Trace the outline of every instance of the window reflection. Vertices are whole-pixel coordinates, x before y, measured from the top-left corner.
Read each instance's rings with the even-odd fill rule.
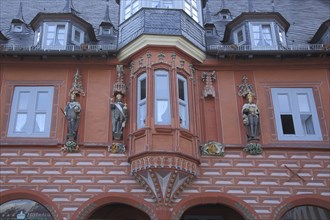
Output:
[[[40,220],[38,219],[47,220],[53,220],[53,218],[49,211],[42,205],[34,201],[30,200],[14,200],[7,202],[0,205],[0,219],[3,220],[21,219],[28,220]]]

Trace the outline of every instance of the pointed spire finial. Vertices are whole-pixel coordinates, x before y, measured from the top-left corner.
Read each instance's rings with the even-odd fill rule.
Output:
[[[249,12],[253,12],[254,10],[254,8],[252,0],[248,0],[248,8]]]
[[[206,3],[205,16],[204,21],[205,19],[205,24],[212,23],[212,21],[211,14],[209,8],[208,3]]]
[[[222,9],[226,9],[225,2],[225,0],[222,0]]]
[[[105,14],[104,19],[104,21],[112,23],[111,22],[109,14],[109,5],[107,5]]]
[[[272,11],[275,12],[275,0],[272,0]]]
[[[63,7],[63,12],[67,13],[80,14],[74,7],[72,1],[73,0],[66,0],[66,4],[64,8]]]
[[[25,23],[23,16],[23,6],[21,1],[20,3],[18,13],[17,12],[16,18],[20,20]]]

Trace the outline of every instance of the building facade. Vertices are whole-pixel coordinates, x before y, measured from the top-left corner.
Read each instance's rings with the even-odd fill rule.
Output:
[[[330,219],[330,143],[329,139],[330,113],[330,21],[328,0],[282,1],[246,0],[235,1],[217,0],[82,0],[8,1],[0,0],[0,124],[1,128],[0,165],[0,219],[87,219],[158,219],[207,220],[248,219],[265,220]]]

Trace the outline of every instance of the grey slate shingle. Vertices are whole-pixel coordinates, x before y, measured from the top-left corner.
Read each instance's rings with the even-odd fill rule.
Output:
[[[291,24],[287,34],[288,43],[301,44],[308,43],[312,38],[322,23],[330,18],[330,0],[209,0],[208,1],[207,11],[204,7],[204,12],[210,12],[205,16],[212,21],[215,25],[219,36],[214,36],[207,41],[210,42],[216,42],[222,40],[224,29],[224,22],[220,21],[219,16],[215,14],[225,7],[231,11],[233,18],[238,16],[243,12],[248,12],[249,8],[249,1],[251,1],[254,10],[258,12],[269,12],[273,11],[273,7]],[[61,13],[66,6],[66,0],[0,0],[0,31],[7,37],[12,39],[18,37],[9,32],[12,19],[16,18],[19,11],[20,3],[22,1],[22,11],[25,22],[29,24],[38,12],[44,12]],[[119,19],[119,5],[113,0],[72,0],[74,9],[80,12],[79,16],[91,24],[97,35],[99,26],[104,19],[107,4],[109,6],[109,13],[110,19],[115,28],[118,29]],[[15,39],[14,43],[19,43],[19,39]],[[98,39],[102,41],[102,36]],[[274,1],[274,5],[271,4]]]

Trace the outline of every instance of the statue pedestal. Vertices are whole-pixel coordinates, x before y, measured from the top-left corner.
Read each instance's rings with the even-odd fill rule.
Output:
[[[122,140],[122,133],[113,133],[113,139],[116,140]]]

